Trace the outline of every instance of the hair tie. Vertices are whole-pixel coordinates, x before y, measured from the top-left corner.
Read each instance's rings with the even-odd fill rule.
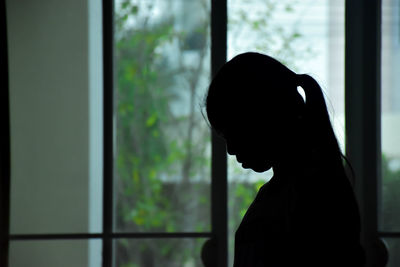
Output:
[[[302,87],[305,91],[307,89],[303,88],[306,87],[305,84],[305,76],[307,75],[303,74],[295,74],[296,76],[296,83],[297,85]]]

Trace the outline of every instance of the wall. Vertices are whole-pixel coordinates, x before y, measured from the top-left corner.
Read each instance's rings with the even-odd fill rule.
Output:
[[[10,230],[11,234],[71,233],[101,232],[102,128],[102,92],[101,1],[61,0],[27,1],[17,0],[10,0],[6,2],[7,14],[10,86],[11,144],[11,207]],[[92,257],[100,257],[101,242],[75,241],[12,241],[10,248],[10,266],[60,266],[61,257],[66,266],[85,266],[97,261]]]

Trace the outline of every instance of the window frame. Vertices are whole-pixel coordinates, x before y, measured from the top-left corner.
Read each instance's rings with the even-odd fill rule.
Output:
[[[376,252],[378,241],[384,238],[400,238],[400,232],[390,231],[381,231],[379,223],[381,215],[382,174],[381,167],[382,156],[381,143],[381,53],[382,31],[381,27],[382,17],[382,0],[365,2],[361,0],[346,1],[345,8],[345,81],[346,154],[349,158],[356,175],[355,190],[360,209],[361,221],[361,241],[366,251],[367,267],[381,261]]]
[[[4,0],[0,5],[0,14],[1,19],[0,24],[0,51],[2,60],[0,64],[0,69],[1,73],[0,82],[2,89],[0,93],[0,123],[2,131],[1,130],[0,151],[0,219],[0,244],[0,266],[8,266],[9,236],[9,228],[10,224],[8,219],[10,214],[10,131],[9,100],[8,57],[7,34],[7,28],[6,5]]]
[[[367,263],[375,261],[372,257],[373,244],[378,238],[378,204],[378,180],[380,180],[380,163],[381,159],[380,144],[380,82],[381,24],[381,1],[373,1],[373,3],[365,4],[361,0],[345,2],[345,108],[346,153],[356,174],[355,190],[360,209],[361,221],[361,241],[366,251]]]
[[[114,72],[115,74],[114,49],[114,0],[103,0],[103,80],[104,84],[103,95],[103,166],[103,229],[102,238],[103,244],[102,263],[102,267],[110,267],[114,266],[114,257],[113,240],[117,238],[214,238],[218,240],[222,240],[226,239],[226,242],[218,242],[219,246],[218,251],[218,266],[227,266],[227,183],[225,142],[213,133],[212,138],[211,206],[211,232],[187,232],[159,233],[155,232],[131,233],[127,232],[121,233],[114,233],[114,185],[115,181],[114,176],[114,159],[115,121],[114,123],[115,102],[114,97],[115,91]],[[211,67],[213,75],[226,60],[226,1],[211,0]],[[220,179],[213,179],[217,177]]]

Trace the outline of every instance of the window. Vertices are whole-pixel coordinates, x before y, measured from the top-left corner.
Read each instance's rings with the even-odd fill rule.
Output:
[[[397,128],[399,97],[397,76],[395,72],[399,47],[399,0],[376,1],[376,5],[363,5],[362,1],[283,1],[127,0],[103,0],[103,6],[92,0],[23,4],[13,1],[7,1],[10,112],[11,188],[2,179],[1,190],[10,193],[10,205],[2,206],[1,215],[7,214],[10,206],[10,230],[4,228],[9,249],[9,266],[88,266],[92,267],[175,266],[177,261],[186,267],[201,266],[200,251],[206,239],[215,238],[219,241],[218,266],[232,265],[234,230],[259,187],[272,173],[256,175],[241,171],[226,154],[224,142],[211,132],[201,114],[201,101],[211,77],[226,60],[243,51],[255,50],[273,54],[298,72],[308,72],[320,82],[325,92],[337,135],[356,172],[355,187],[362,215],[364,244],[371,244],[379,237],[384,239],[390,251],[390,267],[399,265],[395,252],[399,249],[399,220],[398,216],[399,164]],[[369,263],[375,261],[372,251],[367,251]]]
[[[167,0],[149,1],[114,1],[115,9],[115,55],[116,77],[114,114],[116,123],[114,172],[115,185],[114,190],[115,198],[113,231],[120,233],[152,233],[151,238],[131,238],[115,239],[115,258],[116,266],[176,266],[178,262],[184,266],[202,266],[200,255],[206,237],[211,237],[211,219],[210,190],[211,186],[210,131],[202,116],[201,104],[210,78],[210,31],[209,2],[200,0],[186,1],[171,1]],[[167,238],[178,234],[183,238]]]
[[[321,85],[324,91],[334,127],[340,143],[344,149],[344,1],[293,1],[289,0],[277,1],[262,1],[254,0],[250,1],[228,0],[228,60],[240,53],[248,51],[256,51],[274,56],[298,73],[306,73],[312,75]],[[229,245],[230,267],[233,263],[234,243],[234,234],[244,214],[254,198],[259,188],[273,176],[272,170],[259,174],[249,170],[242,169],[234,156],[228,156],[228,171]]]
[[[385,232],[387,245],[389,250],[389,267],[398,266],[400,262],[399,254],[395,252],[400,250],[400,243],[398,238],[394,238],[396,232],[398,233],[400,229],[400,216],[398,212],[400,210],[398,194],[400,187],[400,162],[399,137],[398,137],[400,121],[400,81],[395,70],[398,68],[400,52],[399,39],[399,31],[400,19],[399,21],[400,3],[398,0],[391,1],[387,0],[382,0],[382,50],[381,54],[382,58],[381,70],[382,74],[381,91],[382,96],[381,105],[382,160],[381,164],[382,168],[382,175],[380,187],[380,205],[379,230]]]
[[[21,4],[15,1],[6,1],[7,20],[9,71],[10,143],[11,172],[9,208],[10,216],[8,266],[101,266],[102,260],[103,233],[102,214],[103,187],[102,94],[103,85],[102,60],[101,4],[93,1],[46,1],[39,5],[33,2]],[[2,257],[0,266],[6,266],[6,258]]]

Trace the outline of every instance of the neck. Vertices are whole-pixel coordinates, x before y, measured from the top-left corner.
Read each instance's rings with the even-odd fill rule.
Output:
[[[273,166],[274,173],[278,175],[283,174],[287,175],[288,174],[297,174],[302,173],[314,165],[316,156],[314,151],[308,147],[295,147],[297,148],[292,147],[292,149],[289,149],[282,153]]]

